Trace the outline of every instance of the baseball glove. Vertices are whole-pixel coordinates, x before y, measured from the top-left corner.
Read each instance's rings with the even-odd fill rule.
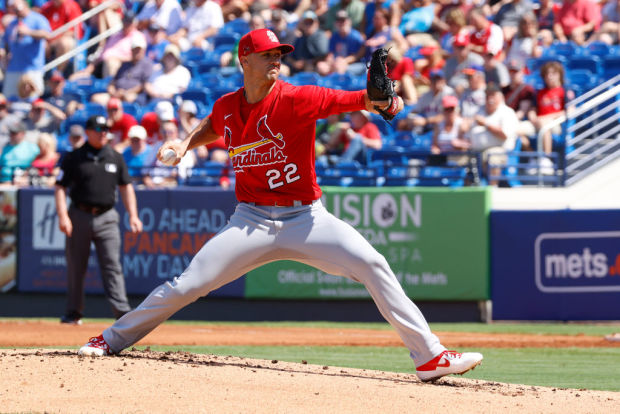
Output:
[[[375,105],[375,108],[386,121],[391,121],[398,112],[398,97],[394,90],[393,81],[387,75],[387,69],[386,62],[388,54],[388,49],[380,48],[373,52],[367,75],[367,92],[368,96],[371,101],[389,101],[387,108],[381,108]]]

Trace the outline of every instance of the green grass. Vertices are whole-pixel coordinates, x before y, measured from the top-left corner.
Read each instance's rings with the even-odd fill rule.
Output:
[[[481,350],[486,358],[481,366],[466,374],[467,378],[510,383],[553,387],[616,391],[620,391],[620,348],[568,348],[556,349],[546,348],[492,349],[485,348]],[[191,346],[171,347],[151,346],[151,350],[164,351],[170,350],[174,351],[181,350],[196,353],[205,353],[225,356],[230,355],[269,360],[278,360],[298,363],[304,360],[311,364],[410,373],[415,373],[414,367],[406,349],[397,347],[317,347],[295,346]]]

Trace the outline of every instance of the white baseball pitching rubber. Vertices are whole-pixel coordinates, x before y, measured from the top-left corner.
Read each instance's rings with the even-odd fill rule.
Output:
[[[171,149],[167,149],[163,151],[161,161],[166,165],[173,165],[175,161],[177,156],[175,151]]]

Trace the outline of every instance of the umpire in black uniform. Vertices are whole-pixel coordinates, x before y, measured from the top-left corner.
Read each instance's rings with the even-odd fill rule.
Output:
[[[81,147],[68,154],[61,163],[61,167],[55,186],[55,198],[60,230],[66,234],[66,243],[67,279],[68,285],[66,313],[61,319],[61,323],[80,324],[84,308],[84,283],[90,252],[91,241],[94,242],[106,297],[112,308],[115,318],[119,318],[131,309],[127,299],[120,258],[121,237],[119,227],[119,215],[115,208],[117,186],[128,214],[131,231],[138,232],[142,230],[142,223],[138,217],[136,197],[123,157],[108,145],[108,126],[104,116],[92,116],[87,120],[86,127],[87,142]],[[68,188],[71,205],[67,210],[66,195]]]

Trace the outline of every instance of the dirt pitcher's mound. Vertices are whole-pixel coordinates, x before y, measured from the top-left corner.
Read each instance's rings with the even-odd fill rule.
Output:
[[[598,392],[514,385],[452,377],[443,379],[434,384],[420,383],[415,375],[272,361],[172,352],[126,351],[121,356],[98,358],[84,358],[76,356],[76,350],[0,350],[0,401],[3,412],[104,413],[215,413],[243,412],[262,413],[355,413],[367,412],[388,413],[415,412],[467,413],[472,412],[573,413],[614,412],[620,404],[620,393]]]

